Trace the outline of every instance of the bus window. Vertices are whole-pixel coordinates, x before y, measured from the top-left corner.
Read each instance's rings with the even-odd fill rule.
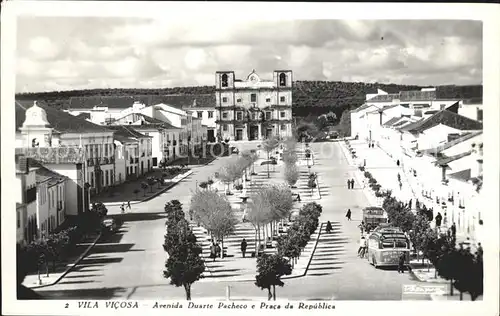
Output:
[[[395,247],[398,248],[408,248],[407,245],[407,243],[405,241],[399,240],[395,242]]]
[[[382,248],[394,248],[394,242],[392,241],[383,241],[382,244]]]

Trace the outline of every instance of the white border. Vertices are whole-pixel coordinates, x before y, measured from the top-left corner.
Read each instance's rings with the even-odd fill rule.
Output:
[[[498,315],[499,244],[498,191],[499,177],[498,162],[498,126],[500,91],[500,46],[499,38],[500,22],[500,9],[493,4],[427,4],[405,3],[390,4],[358,3],[341,4],[329,3],[223,3],[192,2],[188,3],[114,2],[11,1],[2,3],[1,52],[1,85],[2,109],[1,122],[2,156],[7,158],[2,161],[2,171],[3,184],[1,189],[2,199],[2,314],[47,315],[80,315],[100,313],[110,314],[117,312],[121,314],[144,312],[148,314],[175,314],[177,310],[153,310],[148,308],[123,310],[64,309],[64,301],[15,301],[15,279],[14,248],[15,222],[14,202],[5,198],[13,195],[13,191],[9,184],[13,182],[14,160],[9,158],[14,156],[14,113],[16,16],[23,15],[52,16],[130,16],[150,18],[160,16],[164,19],[194,19],[198,18],[251,20],[304,19],[425,19],[483,20],[483,77],[485,113],[484,117],[485,141],[485,163],[484,196],[492,197],[484,201],[484,216],[488,239],[484,242],[486,275],[484,300],[480,302],[408,302],[336,301],[335,313],[356,315],[364,313],[371,315],[420,315],[424,314],[481,315]],[[181,313],[196,313],[203,312],[221,314],[222,310],[190,310],[182,309]],[[315,313],[329,313],[333,311],[314,310]],[[290,314],[290,310],[282,310],[274,312]],[[247,310],[240,313],[248,314],[257,311]],[[293,313],[301,312],[294,308]]]

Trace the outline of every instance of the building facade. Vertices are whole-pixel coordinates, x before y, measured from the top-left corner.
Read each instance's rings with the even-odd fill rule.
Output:
[[[36,168],[29,167],[28,159],[24,155],[16,154],[16,183],[14,184],[16,188],[15,192],[16,192],[15,200],[16,204],[16,238],[18,243],[23,244],[29,243],[38,237],[37,218],[37,193],[36,172]]]
[[[274,70],[272,80],[262,80],[254,69],[245,80],[236,80],[234,71],[217,71],[215,75],[216,92],[216,113],[217,135],[220,140],[240,141],[245,140],[261,140],[272,136],[284,138],[292,135],[292,85],[293,79],[291,70]]]

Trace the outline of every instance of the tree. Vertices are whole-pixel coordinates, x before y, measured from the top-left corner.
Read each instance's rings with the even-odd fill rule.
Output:
[[[430,241],[436,238],[435,234],[429,224],[428,218],[424,215],[418,213],[412,224],[412,228],[409,232],[409,236],[414,248],[418,254],[420,251],[424,254],[426,249]],[[422,256],[422,264],[425,257],[426,256]]]
[[[356,135],[351,135],[351,116],[350,109],[345,109],[342,113],[341,117],[337,126],[337,129],[342,136],[345,137],[350,136],[354,136]]]
[[[197,190],[193,195],[191,199],[190,212],[193,216],[194,220],[201,224],[210,232],[211,236],[221,240],[221,247],[224,248],[224,238],[234,232],[237,221],[233,214],[232,208],[227,198],[213,191],[207,190],[203,191]],[[221,252],[221,257],[223,257],[223,252]]]
[[[275,287],[278,286],[282,287],[284,284],[281,280],[282,275],[290,275],[292,271],[291,265],[287,261],[287,260],[280,255],[276,254],[270,255],[264,254],[257,259],[257,272],[255,285],[260,288],[268,290],[268,300],[272,299],[276,300],[276,294]],[[271,294],[271,287],[274,290]]]
[[[272,185],[263,188],[263,192],[266,197],[265,201],[266,200],[269,204],[270,213],[272,222],[274,222],[274,225],[271,225],[271,236],[274,236],[276,231],[275,227],[277,222],[285,218],[288,218],[290,214],[293,207],[293,203],[292,193],[289,187],[285,185]]]
[[[267,154],[267,160],[271,159],[270,158],[270,154],[274,149],[278,147],[279,143],[279,141],[274,137],[272,137],[262,142],[262,147],[265,151]],[[269,164],[267,164],[267,168],[268,178],[270,178],[270,175]]]
[[[249,203],[247,203],[247,212],[246,219],[254,226],[257,243],[256,244],[256,249],[257,255],[260,248],[261,236],[261,229],[267,224],[271,222],[273,217],[270,203],[268,202],[267,197],[266,191],[261,189],[256,192],[251,194]]]
[[[152,193],[153,187],[156,182],[155,178],[153,177],[148,177],[147,179],[147,183],[150,189],[150,193]]]
[[[250,165],[252,166],[252,170],[251,174],[254,174],[254,165],[258,158],[258,157],[255,150],[246,150],[241,153],[241,157],[247,161],[247,169]],[[246,175],[246,169],[245,171],[245,177]]]
[[[295,165],[298,160],[298,158],[295,150],[293,149],[285,149],[283,152],[283,160],[286,165]]]
[[[192,284],[202,278],[205,270],[204,262],[200,256],[202,252],[202,248],[196,243],[196,239],[188,227],[187,221],[184,220],[179,222],[176,231],[171,233],[171,239],[176,241],[170,250],[163,274],[165,278],[170,278],[170,284],[178,287],[183,286],[185,290],[187,300],[191,300],[191,290]]]
[[[286,180],[288,184],[292,187],[296,184],[299,178],[300,174],[300,172],[298,168],[295,164],[290,164],[289,166],[288,163],[285,167],[284,174]]]
[[[52,261],[52,271],[55,272],[56,268],[56,262],[60,260],[62,252],[64,251],[69,244],[69,237],[65,231],[62,232],[51,234],[46,238],[47,252],[47,259]]]
[[[228,195],[232,194],[229,190],[229,185],[235,181],[242,176],[243,169],[242,168],[242,162],[237,158],[232,158],[229,162],[219,169],[219,171],[214,176],[221,181],[227,186],[226,193]]]
[[[141,182],[141,187],[143,191],[145,197],[146,195],[146,191],[149,186],[148,183],[144,182]]]

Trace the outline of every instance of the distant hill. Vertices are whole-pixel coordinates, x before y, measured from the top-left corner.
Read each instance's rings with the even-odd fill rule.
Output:
[[[295,81],[293,89],[293,112],[295,116],[302,117],[327,113],[333,111],[339,118],[345,110],[349,110],[357,107],[364,103],[367,94],[376,93],[378,88],[390,93],[397,93],[401,91],[416,90],[424,88],[420,86],[373,83],[326,81]],[[34,100],[45,101],[48,105],[58,108],[68,108],[71,97],[85,97],[94,98],[98,97],[131,96],[143,98],[147,96],[159,96],[159,98],[151,97],[150,100],[156,100],[168,95],[176,95],[176,102],[178,106],[190,106],[195,98],[198,105],[202,98],[204,103],[212,102],[215,106],[215,86],[195,86],[193,87],[184,87],[149,89],[101,89],[60,91],[37,93],[25,93],[16,95],[17,100]],[[459,86],[457,85],[437,86],[437,99],[457,98],[462,99],[482,99],[482,85]],[[213,98],[207,98],[207,94],[214,96]],[[196,96],[201,96],[199,101]]]

